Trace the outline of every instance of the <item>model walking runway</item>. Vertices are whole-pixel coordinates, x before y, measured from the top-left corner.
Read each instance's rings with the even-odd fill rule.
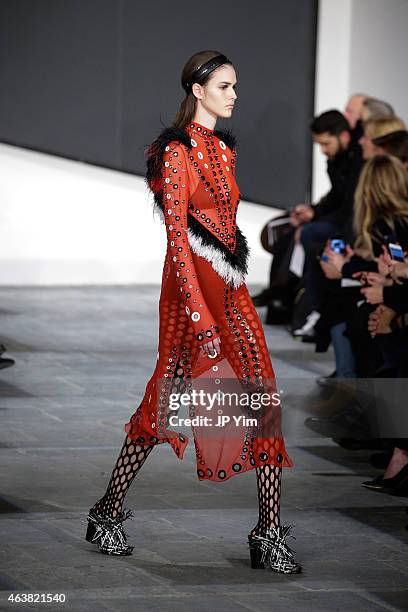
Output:
[[[245,284],[249,252],[246,240],[236,223],[240,193],[235,178],[236,152],[231,134],[214,130],[217,117],[230,117],[237,97],[235,71],[227,57],[208,50],[195,55],[186,63],[181,80],[187,95],[172,128],[165,129],[149,148],[147,180],[166,228],[167,250],[164,263],[159,308],[159,342],[156,367],[146,387],[142,402],[125,427],[127,435],[106,492],[90,512],[87,539],[97,542],[101,551],[110,554],[132,554],[122,524],[129,515],[123,511],[123,501],[130,484],[156,444],[169,443],[180,460],[190,439],[168,423],[174,414],[170,399],[202,384],[213,393],[241,388],[250,398],[264,396],[271,400],[256,411],[257,419],[233,418],[217,431],[205,425],[191,427],[196,454],[198,479],[220,481],[256,468],[258,486],[259,520],[249,535],[252,567],[268,567],[284,573],[296,573],[301,570],[285,540],[291,528],[279,525],[281,469],[294,465],[286,451],[281,429],[281,412],[274,372],[261,323]],[[255,414],[255,410],[231,407],[233,417]],[[200,405],[190,409],[190,415],[205,416],[208,407]]]

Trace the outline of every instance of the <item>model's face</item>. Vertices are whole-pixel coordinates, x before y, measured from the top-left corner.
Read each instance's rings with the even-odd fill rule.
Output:
[[[358,120],[362,118],[361,117],[363,106],[363,102],[365,98],[364,96],[359,96],[351,96],[347,103],[344,114],[349,124],[351,129],[355,128]]]
[[[231,65],[224,65],[216,69],[210,76],[208,81],[202,86],[197,84],[193,84],[193,92],[199,102],[206,111],[215,118],[227,118],[231,117],[237,97],[236,88],[237,82],[235,70]]]
[[[325,132],[321,134],[314,134],[313,137],[314,142],[319,145],[321,152],[329,159],[333,159],[342,148],[341,138],[328,132]]]
[[[362,149],[363,158],[366,160],[370,159],[379,153],[380,149],[374,145],[368,133],[367,128],[365,128],[362,136],[359,140],[359,144],[361,145]]]

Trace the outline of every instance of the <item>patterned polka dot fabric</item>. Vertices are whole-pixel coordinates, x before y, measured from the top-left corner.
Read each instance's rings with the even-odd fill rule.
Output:
[[[236,154],[210,130],[193,121],[185,128],[191,139],[191,149],[176,141],[169,143],[164,154],[162,172],[163,203],[167,238],[167,249],[163,269],[159,311],[159,341],[156,366],[147,384],[142,402],[125,427],[127,435],[139,445],[169,443],[178,458],[182,459],[190,438],[187,434],[169,427],[168,418],[176,413],[169,409],[170,394],[189,390],[202,380],[210,381],[212,389],[223,388],[223,383],[234,381],[244,388],[271,394],[277,391],[275,376],[261,323],[244,282],[237,288],[226,283],[207,260],[191,250],[188,238],[188,219],[191,214],[232,251],[235,247],[236,218],[240,195],[235,179]],[[286,450],[281,431],[281,409],[279,404],[269,406],[260,412],[260,427],[231,425],[215,435],[213,427],[191,427],[195,448],[198,478],[221,481],[259,466],[269,464],[281,467],[292,467],[293,463]],[[199,347],[217,337],[221,339],[221,353],[213,359],[201,352]]]

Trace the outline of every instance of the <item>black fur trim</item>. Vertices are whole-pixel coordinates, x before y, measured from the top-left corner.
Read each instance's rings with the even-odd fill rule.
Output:
[[[147,150],[146,173],[146,181],[149,187],[153,186],[155,181],[159,180],[161,177],[163,158],[166,146],[173,141],[177,141],[183,144],[190,149],[192,148],[190,137],[186,131],[175,127],[168,127],[170,128],[165,128],[153,142]]]
[[[220,240],[204,226],[194,217],[189,212],[188,219],[189,226],[196,235],[201,238],[202,242],[207,246],[211,246],[223,253],[224,256],[227,262],[235,269],[246,275],[248,271],[248,264],[249,248],[245,237],[240,230],[238,226],[236,226],[236,240],[235,249],[233,253],[226,247],[224,243]]]
[[[200,238],[205,246],[211,246],[223,254],[226,260],[234,270],[238,271],[244,275],[248,274],[248,261],[250,250],[246,238],[237,225],[236,228],[236,242],[234,252],[232,252],[212,233],[204,226],[188,211],[188,226],[196,236]],[[155,204],[161,211],[164,216],[164,207],[159,194],[154,195]]]
[[[161,176],[164,152],[166,147],[170,142],[175,141],[179,142],[184,145],[189,149],[192,148],[190,136],[185,130],[174,127],[164,129],[148,149],[147,154],[147,165],[146,180],[148,185],[153,192],[155,205],[164,215],[163,196],[163,191],[158,187],[161,183]],[[248,271],[249,246],[245,237],[236,225],[236,243],[234,252],[231,252],[220,239],[219,239],[197,220],[189,211],[188,213],[188,226],[196,236],[200,238],[205,246],[210,246],[216,249],[223,254],[224,258],[233,269],[245,275]],[[230,130],[224,131],[219,130],[214,132],[216,136],[222,140],[231,150],[234,150],[236,145],[236,139]]]
[[[146,172],[146,181],[148,186],[155,191],[154,187],[156,182],[160,181],[164,153],[166,147],[170,142],[175,141],[179,142],[184,145],[189,149],[192,149],[191,140],[189,134],[183,129],[175,127],[168,127],[163,130],[150,146],[147,151]],[[215,135],[223,141],[233,151],[236,145],[236,139],[230,130],[223,131],[219,130],[214,131]]]

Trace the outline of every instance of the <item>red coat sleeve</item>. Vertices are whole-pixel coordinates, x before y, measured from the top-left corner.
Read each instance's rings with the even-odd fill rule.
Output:
[[[200,287],[191,253],[188,238],[188,225],[189,181],[187,162],[182,146],[176,143],[172,143],[166,147],[163,159],[162,175],[163,179],[163,197],[164,213],[167,236],[173,267],[186,313],[193,327],[198,344],[203,344],[219,337],[219,329],[206,303]]]

